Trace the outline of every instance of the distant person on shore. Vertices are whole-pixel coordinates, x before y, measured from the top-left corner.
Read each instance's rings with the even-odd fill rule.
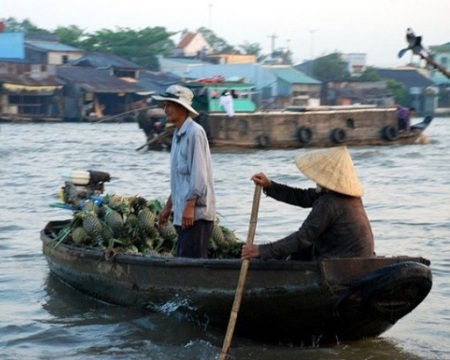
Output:
[[[177,245],[177,256],[193,258],[207,258],[207,251],[216,216],[216,203],[212,169],[212,162],[208,140],[203,127],[192,119],[200,114],[192,106],[193,92],[189,89],[179,85],[172,85],[162,94],[153,96],[154,100],[163,102],[167,121],[176,127],[172,138],[170,172],[170,184],[171,192],[159,216],[158,224],[161,228],[167,224],[173,211],[173,222],[178,232]]]
[[[409,132],[411,127],[411,118],[415,115],[416,109],[413,107],[405,107],[400,104],[396,105],[397,109],[397,111],[398,131],[404,131]]]
[[[274,199],[288,204],[312,209],[298,230],[277,241],[261,245],[249,244],[243,245],[241,259],[259,258],[266,259],[273,258],[282,259],[289,258],[299,260],[313,260],[334,257],[369,257],[374,256],[374,240],[372,230],[362,201],[363,189],[358,178],[349,152],[346,147],[335,147],[333,148],[310,151],[297,156],[294,161],[301,172],[316,183],[316,188],[302,189],[288,186],[271,180],[263,173],[254,174],[251,179],[258,185],[262,186],[265,194]]]
[[[228,116],[229,117],[233,117],[234,115],[234,105],[232,96],[228,90],[225,90],[220,97],[220,106],[224,109]]]

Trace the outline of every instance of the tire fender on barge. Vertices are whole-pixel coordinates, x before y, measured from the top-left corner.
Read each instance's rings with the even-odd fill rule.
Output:
[[[307,126],[302,126],[298,127],[296,132],[297,140],[301,143],[305,144],[309,143],[312,139],[313,135],[313,132],[311,128]]]
[[[387,125],[383,127],[381,131],[382,138],[386,139],[384,140],[392,141],[396,140],[398,136],[398,132],[396,128],[395,127],[390,125]]]
[[[331,132],[330,137],[331,141],[337,144],[341,144],[345,142],[347,137],[347,134],[344,128],[334,128]]]

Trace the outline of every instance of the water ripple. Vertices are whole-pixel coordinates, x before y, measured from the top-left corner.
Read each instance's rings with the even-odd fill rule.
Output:
[[[42,253],[39,232],[49,220],[71,218],[70,211],[49,207],[50,203],[57,201],[64,171],[77,169],[108,171],[113,179],[106,186],[108,192],[126,196],[138,194],[148,198],[166,199],[169,192],[169,152],[136,152],[135,148],[145,143],[145,137],[136,124],[63,124],[2,124],[0,135],[0,249],[2,256],[0,267],[0,301],[2,308],[0,323],[0,344],[3,359],[60,359],[215,359],[220,350],[224,334],[196,327],[165,315],[115,307],[95,300],[80,293],[50,276]],[[305,348],[277,347],[236,339],[234,353],[238,359],[350,359],[450,359],[449,331],[450,263],[450,161],[450,127],[448,119],[435,119],[427,131],[428,145],[364,147],[350,149],[359,176],[365,190],[364,202],[375,234],[377,253],[385,256],[400,255],[422,256],[431,260],[434,282],[431,293],[419,307],[380,338],[332,347]],[[250,179],[254,172],[262,171],[275,180],[299,187],[314,186],[312,182],[301,175],[294,163],[295,155],[307,150],[235,151],[212,149],[218,209],[222,224],[235,231],[239,238],[245,240],[248,231],[254,186]],[[263,196],[260,205],[255,242],[260,243],[276,240],[297,229],[309,211],[282,204]]]

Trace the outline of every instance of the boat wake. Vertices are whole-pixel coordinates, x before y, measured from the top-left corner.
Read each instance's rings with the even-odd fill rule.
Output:
[[[180,300],[175,300],[169,301],[163,304],[154,305],[156,304],[154,304],[150,306],[151,310],[156,311],[154,312],[162,313],[166,315],[170,315],[181,311],[182,312],[184,313],[189,312],[193,312],[197,311],[197,307],[191,305],[187,299],[178,299]]]
[[[431,142],[430,138],[426,135],[425,134],[421,134],[417,140],[416,142],[419,144],[426,145],[430,143]]]

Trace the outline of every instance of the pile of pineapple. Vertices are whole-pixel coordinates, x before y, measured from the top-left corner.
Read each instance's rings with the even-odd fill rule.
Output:
[[[55,247],[63,242],[99,248],[109,252],[117,253],[121,252],[157,256],[172,256],[176,255],[177,233],[171,220],[163,227],[157,226],[158,217],[163,205],[160,201],[156,199],[149,201],[140,196],[125,197],[106,193],[101,204],[90,200],[86,200],[82,210],[74,211],[72,220],[59,233],[55,241]],[[239,258],[242,242],[238,240],[234,232],[221,225],[217,217],[214,225],[213,234],[209,241],[208,258]]]

